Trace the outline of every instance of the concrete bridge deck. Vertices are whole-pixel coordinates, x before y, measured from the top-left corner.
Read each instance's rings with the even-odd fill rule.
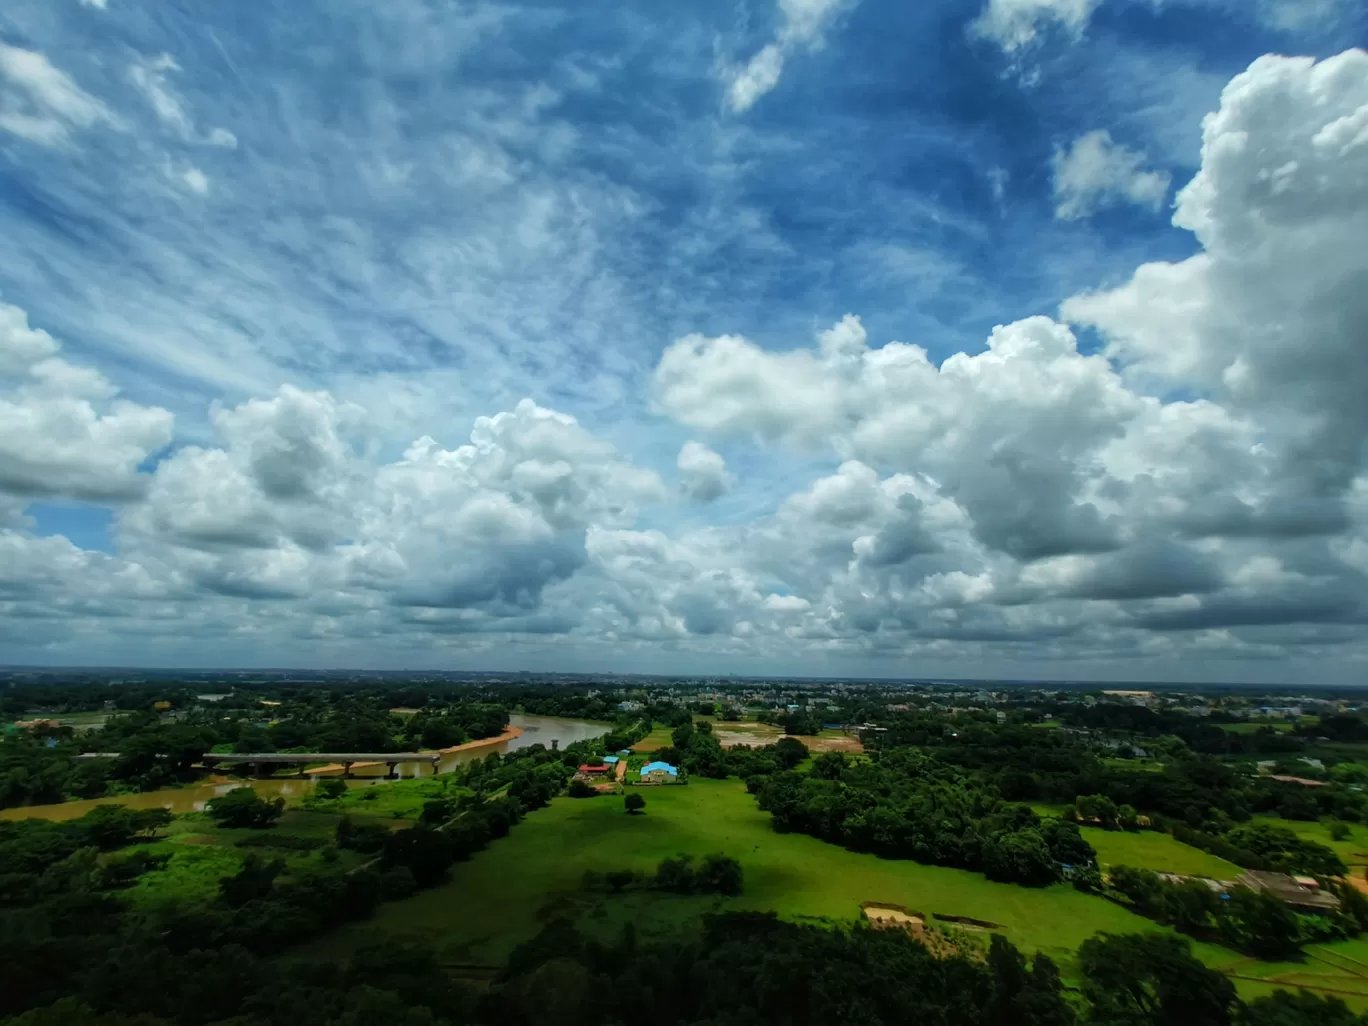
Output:
[[[355,763],[360,762],[394,763],[413,762],[438,762],[442,756],[438,752],[350,753],[321,752],[317,753],[233,753],[229,754],[209,753],[204,756],[205,762],[226,763],[248,763],[267,762],[279,764],[305,764],[321,762]]]
[[[441,761],[441,753],[430,752],[351,753],[322,752],[318,753],[256,753],[206,754],[203,761],[206,766],[221,765],[254,765],[260,768],[265,766],[298,765],[302,775],[305,767],[312,764],[342,765],[344,777],[349,775],[353,766],[359,764],[387,765],[390,776],[394,773],[395,766],[401,763],[424,762],[435,766]]]

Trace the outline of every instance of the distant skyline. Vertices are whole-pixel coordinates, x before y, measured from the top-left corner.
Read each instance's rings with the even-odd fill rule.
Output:
[[[212,0],[6,0],[0,22],[0,662],[494,670],[1351,685],[1368,682],[1368,59],[1368,8],[1354,0],[760,0],[660,5],[411,0],[261,0],[248,16]]]

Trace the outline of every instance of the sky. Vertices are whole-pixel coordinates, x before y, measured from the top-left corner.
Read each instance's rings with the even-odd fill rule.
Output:
[[[0,664],[258,666],[1368,684],[1368,52],[1368,9],[1354,0],[799,0],[493,3],[483,0],[7,0],[0,8]]]

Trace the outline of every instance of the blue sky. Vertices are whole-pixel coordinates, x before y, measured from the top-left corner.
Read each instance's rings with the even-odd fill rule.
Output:
[[[9,511],[9,612],[39,625],[0,638],[12,661],[543,666],[792,672],[814,658],[833,671],[1283,678],[1330,665],[1339,676],[1359,674],[1361,654],[1336,634],[1361,615],[1358,422],[1314,426],[1318,404],[1237,387],[1207,366],[1268,368],[1301,342],[1296,323],[1254,355],[1219,351],[1218,328],[1194,329],[1193,358],[1164,366],[1126,306],[1127,285],[1146,262],[1185,268],[1216,244],[1174,213],[1177,192],[1200,172],[1215,182],[1207,223],[1234,223],[1232,174],[1203,152],[1203,116],[1222,108],[1222,90],[1266,53],[1333,59],[1368,37],[1368,14],[1350,1],[1004,0],[917,4],[800,0],[659,5],[308,0],[242,6],[204,0],[10,0],[0,14],[0,293],[16,340],[44,331],[61,383],[27,356],[10,380],[11,470],[0,462],[0,514]],[[818,334],[855,314],[873,355],[893,339],[922,347],[931,363],[986,354],[992,329],[1041,314],[1069,324],[1071,358],[1040,379],[1069,393],[1077,366],[1124,381],[1126,397],[1062,417],[983,389],[962,397],[967,450],[929,412],[894,453],[887,414],[936,406],[923,393],[847,387],[825,366],[840,412],[808,417],[797,364],[768,356],[819,353]],[[1281,435],[1259,440],[1258,496],[1246,480],[1211,486],[1267,522],[1295,440],[1348,437],[1317,505],[1337,530],[1229,529],[1194,536],[1163,520],[1202,488],[1141,505],[1131,446],[1147,439],[1142,400],[1173,405],[1169,420],[1219,407],[1227,440],[1243,425]],[[947,503],[937,558],[859,582],[860,544],[916,489],[919,510]],[[1332,617],[1215,616],[1173,632],[1151,603],[1255,603],[1250,566],[1299,578]],[[1177,565],[1222,564],[1202,591],[1089,591],[1076,583],[1160,545],[1185,545]],[[852,462],[871,469],[888,509],[831,528],[789,525],[803,501]],[[508,417],[454,479],[421,477],[404,453],[424,435],[449,454],[469,442],[477,417]],[[1274,72],[1252,82],[1255,124],[1280,141],[1300,115]],[[575,439],[542,449],[522,400],[577,421]],[[658,572],[629,581],[611,553],[650,542]],[[730,365],[712,342],[684,361],[681,339],[746,339]],[[1107,451],[1046,430],[1051,419],[1120,442]],[[792,529],[792,567],[754,556]],[[955,573],[986,582],[949,603],[938,588]],[[1039,515],[1082,542],[1037,545]],[[555,498],[527,485],[531,462],[557,480]],[[1004,480],[957,468],[1009,458]],[[1161,454],[1149,448],[1147,480],[1166,481]],[[1350,87],[1327,125],[1358,110]],[[766,608],[767,596],[806,601],[806,610]],[[1346,146],[1334,166],[1353,173],[1358,151]],[[199,508],[233,523],[187,522]],[[289,466],[262,470],[269,450]]]

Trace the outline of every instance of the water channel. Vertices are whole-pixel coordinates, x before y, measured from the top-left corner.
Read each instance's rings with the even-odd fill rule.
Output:
[[[208,800],[236,787],[249,786],[265,797],[284,797],[288,800],[303,797],[315,786],[316,780],[309,778],[236,779],[216,775],[199,784],[187,787],[48,805],[19,807],[0,810],[0,820],[35,818],[63,820],[81,817],[98,804],[118,804],[138,808],[165,808],[177,814],[202,810]],[[396,769],[401,780],[450,772],[462,764],[487,757],[491,752],[505,753],[538,744],[550,747],[554,739],[562,749],[573,742],[600,736],[610,731],[610,725],[577,720],[514,713],[509,725],[524,731],[518,738],[445,755],[435,767],[425,763],[399,765]],[[356,768],[349,785],[354,787],[383,786],[386,766]]]

